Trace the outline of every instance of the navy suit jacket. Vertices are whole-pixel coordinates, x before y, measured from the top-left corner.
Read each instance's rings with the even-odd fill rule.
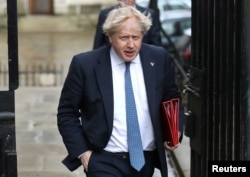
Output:
[[[160,33],[161,28],[160,25],[159,16],[151,9],[142,7],[138,5],[136,5],[136,8],[140,11],[146,14],[151,14],[152,21],[152,25],[148,32],[144,35],[143,42],[145,43],[152,44],[160,46],[162,45]],[[109,43],[108,37],[103,32],[103,31],[102,27],[104,23],[109,12],[115,8],[119,7],[116,5],[102,10],[99,15],[98,22],[96,28],[96,33],[94,39],[93,49],[95,49],[99,47],[104,45],[108,45]]]
[[[89,52],[79,54],[74,56],[70,65],[69,71],[62,89],[61,95],[58,108],[58,127],[69,155],[62,161],[70,170],[74,170],[81,165],[78,156],[84,152],[91,149],[95,151],[103,149],[107,144],[111,135],[113,123],[113,93],[112,72],[110,54],[110,46],[104,46]],[[159,155],[155,166],[160,169],[163,177],[167,177],[167,167],[165,153],[163,136],[161,126],[161,113],[160,108],[161,102],[173,98],[180,97],[177,87],[175,83],[174,73],[171,62],[165,49],[154,45],[142,44],[140,55],[144,76],[146,91],[148,100],[149,110],[154,130],[157,150]],[[180,113],[180,130],[182,133],[183,118],[182,113]]]

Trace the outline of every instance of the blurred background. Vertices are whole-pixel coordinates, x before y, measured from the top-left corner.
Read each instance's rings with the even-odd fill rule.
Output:
[[[18,47],[19,69],[19,87],[16,92],[16,100],[15,104],[16,114],[16,133],[18,169],[18,176],[23,177],[57,176],[66,177],[76,177],[84,175],[81,168],[73,173],[69,172],[60,162],[64,157],[66,152],[57,129],[56,120],[56,113],[58,100],[63,82],[67,72],[69,64],[74,54],[91,50],[93,46],[93,39],[99,11],[103,8],[116,4],[118,0],[17,0],[18,16]],[[163,45],[171,56],[174,65],[176,69],[176,78],[181,89],[186,80],[186,73],[189,67],[191,55],[191,0],[158,0],[157,5],[161,26],[161,34]],[[6,0],[0,0],[0,90],[8,90],[8,50],[7,9]],[[184,153],[186,158],[182,158],[177,167],[182,169],[182,176],[189,176],[189,142],[188,138],[184,137],[183,144],[176,152],[176,158]],[[157,8],[148,0],[136,0],[137,4],[146,7]],[[155,177],[158,175],[156,171]]]
[[[67,65],[72,55],[72,54],[85,51],[92,49],[93,37],[95,33],[95,27],[97,22],[98,14],[101,9],[115,4],[118,0],[18,0],[18,17],[19,51],[20,67],[32,70],[39,65],[41,71],[45,63],[52,67],[56,67],[57,71],[63,74],[63,70],[59,66]],[[168,50],[176,64],[179,71],[180,77],[185,77],[182,70],[187,71],[189,66],[191,55],[191,0],[157,0],[157,6],[150,4],[150,0],[137,0],[136,3],[145,7],[158,8],[161,25],[162,29],[161,34],[163,46]],[[7,25],[6,6],[6,0],[0,0],[0,41],[7,41],[6,27]],[[5,64],[4,61],[7,56],[7,42],[1,42],[1,48],[0,61],[3,68]],[[22,78],[23,75],[21,70],[21,84],[25,82]],[[62,81],[57,77],[56,83]],[[67,52],[69,48],[71,51]]]

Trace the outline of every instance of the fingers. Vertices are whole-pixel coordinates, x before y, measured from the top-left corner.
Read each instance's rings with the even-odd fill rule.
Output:
[[[91,156],[93,151],[89,150],[90,151],[86,151],[85,154],[84,152],[80,159],[83,166],[86,172],[88,171],[88,166],[89,160]]]
[[[172,143],[165,141],[164,144],[165,149],[169,150],[173,150],[177,148],[178,147],[180,143],[176,144],[178,145],[173,146],[169,145]]]

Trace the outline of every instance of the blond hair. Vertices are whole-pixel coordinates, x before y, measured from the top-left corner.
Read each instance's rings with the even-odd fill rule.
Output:
[[[139,11],[135,8],[136,7],[123,5],[119,7],[110,11],[103,26],[103,32],[107,35],[111,35],[120,29],[124,22],[126,20],[129,18],[134,17],[137,19],[141,29],[139,30],[144,34],[148,31],[152,24],[152,22],[151,17],[149,13],[147,15]]]

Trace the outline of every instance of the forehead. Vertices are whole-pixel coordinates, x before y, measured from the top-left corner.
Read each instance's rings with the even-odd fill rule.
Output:
[[[121,25],[120,29],[119,31],[124,29],[125,30],[141,31],[141,27],[138,21],[135,17],[133,17],[126,19]]]

